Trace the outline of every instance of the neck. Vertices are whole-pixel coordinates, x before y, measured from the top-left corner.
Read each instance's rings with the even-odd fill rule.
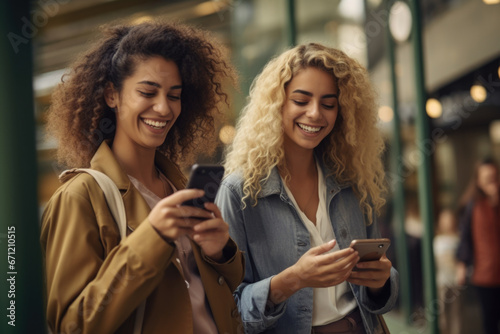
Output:
[[[115,140],[112,146],[112,150],[117,160],[126,173],[137,179],[140,182],[146,185],[152,184],[157,177],[157,174],[154,162],[156,150],[142,148],[135,145],[130,146],[128,145],[123,145]]]
[[[316,166],[314,158],[314,154],[313,150],[302,150],[298,151],[294,150],[287,150],[285,147],[285,156],[286,166],[291,177],[297,179],[303,179],[308,176],[314,175],[316,172]]]

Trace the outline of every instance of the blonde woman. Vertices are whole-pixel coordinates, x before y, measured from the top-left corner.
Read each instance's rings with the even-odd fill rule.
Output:
[[[348,246],[352,239],[379,238],[376,216],[383,204],[384,176],[380,155],[383,149],[383,142],[376,128],[376,108],[373,91],[366,70],[357,62],[340,51],[317,44],[296,46],[270,61],[253,83],[248,104],[243,111],[232,146],[228,149],[225,166],[228,173],[216,201],[230,227],[230,233],[246,256],[246,271],[244,281],[234,293],[247,333],[379,333],[381,326],[375,314],[382,314],[392,309],[396,302],[398,291],[398,274],[386,256],[377,261],[358,263],[359,255]]]

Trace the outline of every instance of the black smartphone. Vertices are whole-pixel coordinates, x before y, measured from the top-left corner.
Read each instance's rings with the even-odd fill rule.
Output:
[[[358,262],[379,260],[386,252],[390,245],[390,240],[387,238],[382,238],[378,239],[362,239],[352,240],[350,247],[358,251],[360,259]]]
[[[186,188],[197,189],[204,190],[205,194],[201,197],[186,201],[182,205],[198,207],[199,208],[204,208],[204,204],[208,202],[214,202],[221,182],[224,175],[224,167],[219,165],[194,164],[191,169],[188,183]]]

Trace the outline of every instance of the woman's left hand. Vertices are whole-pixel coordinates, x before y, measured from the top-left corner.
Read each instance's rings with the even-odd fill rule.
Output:
[[[392,265],[391,261],[384,254],[380,260],[374,261],[359,262],[355,267],[352,272],[347,281],[353,284],[365,286],[369,288],[371,292],[376,294],[385,284],[390,277]]]
[[[229,226],[222,218],[219,208],[213,203],[205,203],[205,209],[213,213],[213,218],[204,220],[194,226],[193,229],[192,239],[199,245],[207,256],[216,261],[220,261],[223,260],[223,253],[222,251],[229,239]]]

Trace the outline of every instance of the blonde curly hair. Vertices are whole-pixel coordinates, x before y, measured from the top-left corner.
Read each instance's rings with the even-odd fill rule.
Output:
[[[283,144],[284,132],[282,125],[282,108],[286,99],[285,87],[299,71],[309,67],[317,68],[331,74],[338,85],[340,110],[333,130],[315,149],[316,155],[322,158],[324,162],[338,182],[352,185],[360,201],[360,207],[368,218],[368,224],[372,223],[374,213],[379,214],[381,207],[386,203],[383,194],[386,189],[381,154],[384,149],[384,143],[377,126],[377,106],[375,100],[375,93],[370,82],[368,74],[364,67],[341,51],[314,43],[298,46],[283,53],[270,61],[252,83],[249,100],[237,124],[236,135],[233,142],[226,150],[225,166],[227,174],[238,172],[243,178],[243,206],[247,199],[252,199],[252,205],[257,205],[257,198],[262,188],[262,183],[268,179],[274,167],[278,167],[287,179],[288,175]]]

